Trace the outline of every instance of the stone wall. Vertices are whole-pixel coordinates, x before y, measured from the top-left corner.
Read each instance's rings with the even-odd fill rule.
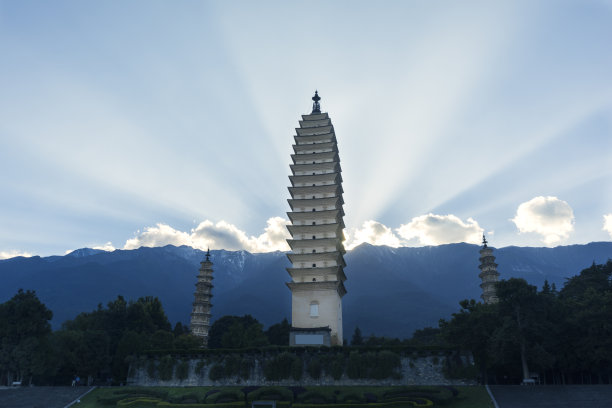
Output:
[[[149,357],[139,356],[130,366],[129,385],[151,386],[272,386],[276,385],[287,386],[343,385],[347,386],[368,385],[380,386],[403,385],[469,385],[476,384],[474,380],[449,379],[444,376],[444,367],[455,365],[465,366],[473,364],[471,357],[455,355],[399,355],[400,364],[396,368],[393,375],[383,379],[357,379],[348,377],[346,365],[339,379],[333,379],[327,369],[322,370],[320,378],[314,379],[308,373],[308,360],[316,356],[302,352],[299,356],[302,369],[297,381],[291,374],[287,378],[273,381],[265,377],[264,367],[278,354],[242,354],[230,353],[239,356],[238,361],[246,363],[248,374],[224,376],[216,381],[211,380],[211,371],[215,365],[220,365],[224,360],[224,355],[218,355]],[[166,376],[160,374],[160,364],[165,364]],[[168,362],[173,359],[173,367],[170,374]]]

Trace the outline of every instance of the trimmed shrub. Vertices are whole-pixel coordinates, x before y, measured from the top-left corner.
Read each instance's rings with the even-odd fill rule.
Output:
[[[238,376],[240,374],[241,356],[234,354],[225,357],[223,361],[224,369],[224,377]]]
[[[214,364],[211,368],[209,374],[209,379],[213,381],[217,381],[223,378],[224,378],[225,373],[225,369],[223,365],[219,364]]]
[[[156,398],[149,398],[138,397],[134,398],[126,398],[117,402],[117,407],[121,407],[121,408],[125,407],[142,408],[157,407],[161,400]]]
[[[217,403],[213,404],[179,404],[164,402],[162,402],[157,405],[157,407],[174,408],[232,408],[245,407],[244,402]]]
[[[349,392],[339,394],[336,400],[340,403],[363,403],[365,402],[365,398],[359,393],[354,391],[347,391]]]
[[[172,379],[175,362],[174,358],[170,355],[166,355],[160,359],[159,368],[158,366],[159,372],[159,378],[162,380],[167,381]]]
[[[331,403],[335,403],[335,398],[331,395],[327,395],[323,393],[318,391],[313,390],[302,394],[298,397],[298,401],[302,403],[320,404]]]
[[[207,364],[206,363],[204,360],[199,360],[195,367],[195,373],[200,376],[202,376],[205,368]]]
[[[288,352],[284,352],[266,361],[264,368],[264,374],[267,380],[276,381],[283,379],[288,379],[292,373],[292,366],[294,362],[298,357]]]
[[[239,374],[240,378],[247,380],[250,378],[251,370],[252,370],[254,366],[254,362],[252,360],[248,359],[242,359],[240,363],[240,367]]]
[[[238,390],[226,390],[209,395],[206,399],[206,403],[221,403],[240,402],[244,402],[244,393]]]
[[[265,400],[286,401],[293,402],[293,392],[287,388],[283,387],[262,387],[248,394],[247,398],[249,402],[256,400]]]
[[[384,379],[389,377],[400,378],[401,363],[401,359],[399,355],[390,351],[384,350],[376,354],[374,367],[371,373],[371,378],[378,379]]]
[[[189,372],[189,361],[185,360],[183,360],[177,365],[176,372],[176,378],[182,381],[183,380],[187,379]]]
[[[193,393],[188,393],[186,394],[172,395],[167,398],[169,402],[173,403],[190,404],[195,404],[201,402],[203,403],[205,401],[200,401],[197,394]]]
[[[345,363],[345,359],[343,354],[337,354],[328,360],[328,364],[325,370],[329,375],[331,375],[334,380],[339,380],[342,376],[344,372]]]
[[[318,357],[314,357],[308,362],[307,367],[307,372],[310,377],[316,380],[320,378],[321,376],[322,367],[320,359]]]
[[[147,375],[152,379],[156,379],[157,369],[156,365],[154,360],[150,360],[147,365]]]
[[[298,381],[302,378],[303,370],[303,364],[302,359],[298,357],[294,357],[294,359],[291,365],[291,375],[294,380]]]

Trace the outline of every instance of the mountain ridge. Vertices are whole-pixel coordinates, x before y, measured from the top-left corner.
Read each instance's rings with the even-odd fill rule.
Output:
[[[160,297],[170,321],[188,323],[199,264],[206,253],[195,248],[169,245],[155,248],[143,247],[132,250],[117,250],[110,252],[82,248],[63,256],[38,257],[18,257],[0,260],[0,303],[9,300],[19,288],[36,290],[38,297],[54,312],[53,327],[58,329],[63,321],[74,318],[78,313],[94,310],[99,303],[105,304],[120,295],[129,300],[148,295]],[[406,338],[416,329],[437,324],[438,320],[458,310],[458,301],[467,298],[479,299],[480,291],[478,273],[479,246],[465,243],[436,246],[395,248],[362,244],[346,253],[347,296],[343,299],[344,336],[349,338],[356,325],[367,335],[372,334]],[[210,253],[214,264],[213,319],[229,314],[251,314],[267,326],[291,316],[291,294],[284,284],[290,279],[285,269],[290,264],[284,252],[256,253],[237,251],[215,250]],[[602,263],[612,257],[612,242],[595,242],[582,245],[571,245],[552,248],[510,246],[494,250],[502,280],[516,276],[540,287],[545,279],[561,288],[566,279],[577,274],[593,262]]]

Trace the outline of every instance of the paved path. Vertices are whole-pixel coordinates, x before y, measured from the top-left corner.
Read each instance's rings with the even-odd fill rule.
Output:
[[[63,408],[88,391],[90,387],[81,386],[81,387],[8,387],[0,388],[0,408]]]
[[[612,385],[586,385],[564,386],[543,385],[533,386],[492,386],[490,388],[500,408],[612,408]]]

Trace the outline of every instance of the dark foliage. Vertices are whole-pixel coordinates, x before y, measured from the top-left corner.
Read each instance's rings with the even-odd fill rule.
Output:
[[[440,320],[441,336],[448,342],[462,349],[471,351],[480,370],[482,381],[494,381],[519,382],[526,378],[534,377],[539,381],[554,384],[591,383],[612,383],[612,300],[612,260],[602,265],[595,264],[568,280],[560,291],[545,281],[540,291],[522,279],[510,279],[499,282],[497,286],[498,304],[484,304],[466,300],[461,302],[462,311],[454,314],[450,321]]]

